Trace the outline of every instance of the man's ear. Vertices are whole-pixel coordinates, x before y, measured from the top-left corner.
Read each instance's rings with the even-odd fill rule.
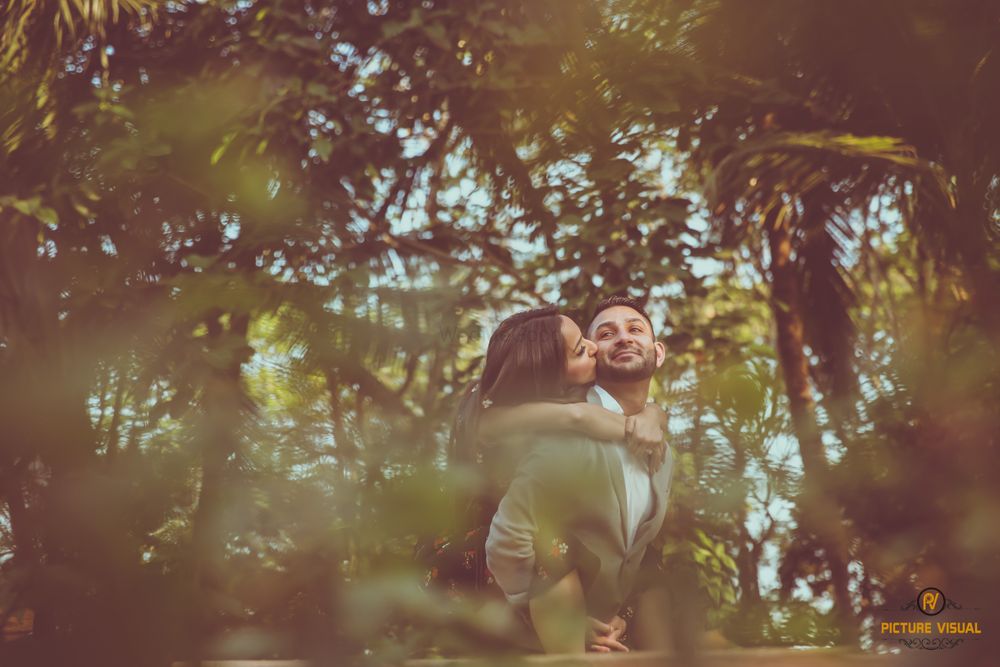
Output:
[[[657,368],[661,367],[665,360],[665,345],[661,342],[657,341],[653,343],[656,355],[656,366]]]

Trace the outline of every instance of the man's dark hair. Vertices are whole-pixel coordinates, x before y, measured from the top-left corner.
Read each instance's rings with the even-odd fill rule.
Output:
[[[653,326],[649,315],[639,301],[630,297],[622,295],[617,295],[603,298],[596,306],[590,319],[590,327],[592,327],[594,322],[599,314],[605,310],[617,306],[624,306],[632,309],[639,313],[646,320],[650,327],[650,331],[655,339],[655,330]]]

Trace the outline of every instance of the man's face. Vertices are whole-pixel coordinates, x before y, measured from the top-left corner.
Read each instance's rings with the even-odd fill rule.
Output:
[[[666,348],[660,343],[655,341],[650,325],[640,313],[627,306],[613,306],[598,313],[590,327],[590,336],[597,346],[597,371],[599,380],[607,380],[619,382],[628,382],[648,379],[663,362]]]

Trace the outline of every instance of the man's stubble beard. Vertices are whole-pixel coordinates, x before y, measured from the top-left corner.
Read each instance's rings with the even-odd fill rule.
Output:
[[[606,359],[600,354],[597,360],[597,384],[602,381],[623,382],[635,382],[651,378],[656,370],[656,354],[655,349],[636,351],[642,357],[642,363],[634,366],[630,364],[626,368],[612,366],[610,357]],[[622,352],[622,350],[612,351],[612,355]]]

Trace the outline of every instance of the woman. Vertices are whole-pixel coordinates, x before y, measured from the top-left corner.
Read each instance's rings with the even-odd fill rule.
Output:
[[[585,401],[587,389],[596,379],[596,344],[584,338],[578,326],[553,306],[518,313],[505,319],[490,338],[481,380],[467,391],[461,402],[452,435],[449,455],[453,464],[475,470],[480,489],[464,502],[464,537],[458,540],[436,539],[427,580],[443,586],[456,597],[473,590],[490,595],[502,595],[485,565],[484,545],[492,518],[531,435],[547,431],[574,431],[611,444],[625,441],[633,452],[643,456],[654,470],[663,464],[665,416],[661,409],[650,405],[639,415],[627,418]],[[571,540],[557,542],[553,549],[538,553],[536,577],[555,583],[575,568],[575,554]]]

